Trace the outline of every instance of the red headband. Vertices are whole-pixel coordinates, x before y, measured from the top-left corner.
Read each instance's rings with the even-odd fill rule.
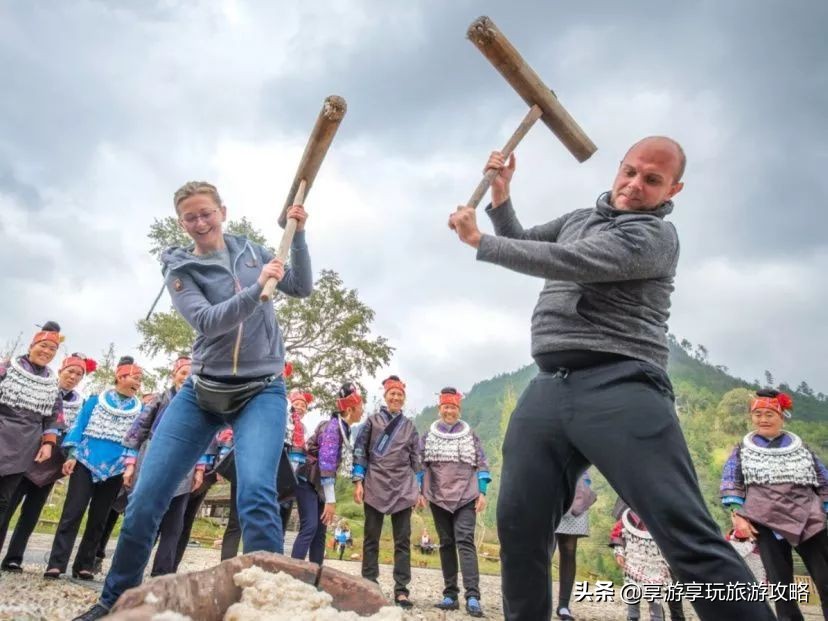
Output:
[[[308,404],[312,403],[314,399],[313,395],[309,392],[304,392],[297,390],[292,390],[288,397],[288,402],[292,404],[295,400],[301,400]]]
[[[59,332],[51,331],[39,331],[34,335],[30,344],[30,347],[40,342],[44,341],[48,341],[52,342],[57,345],[61,343],[63,339]]]
[[[343,412],[349,407],[355,407],[359,405],[363,402],[361,396],[358,392],[354,392],[346,397],[337,399],[336,404],[339,412]]]
[[[116,379],[120,378],[124,376],[143,373],[141,367],[136,364],[124,364],[116,368],[116,374],[115,372]]]
[[[386,393],[392,389],[396,388],[405,393],[406,385],[401,380],[389,378],[383,382],[384,393]]]
[[[172,372],[174,374],[181,368],[185,366],[192,366],[192,360],[187,357],[183,357],[176,360],[173,366]]]
[[[781,393],[775,397],[758,397],[753,400],[750,407],[751,412],[760,409],[770,409],[786,417],[790,416],[789,410],[793,409],[793,401],[791,397],[785,393]]]
[[[441,393],[439,396],[439,405],[449,404],[454,405],[459,408],[463,397],[463,395],[459,393],[454,394],[448,393]]]
[[[97,367],[96,361],[90,358],[85,358],[77,356],[70,356],[64,359],[60,367],[60,373],[66,368],[72,366],[77,366],[81,368],[85,374],[91,373],[95,371]]]

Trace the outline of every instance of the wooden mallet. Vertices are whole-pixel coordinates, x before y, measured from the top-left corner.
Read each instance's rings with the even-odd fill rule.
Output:
[[[318,171],[347,109],[346,101],[341,97],[333,95],[326,98],[308,141],[278,221],[284,232],[276,256],[282,263],[286,261],[297,226],[297,220],[287,218],[287,211],[293,205],[303,205],[306,196],[312,186]],[[278,280],[271,278],[267,282],[260,296],[262,301],[268,301],[272,299]]]
[[[507,159],[539,117],[563,143],[579,162],[584,162],[598,149],[561,104],[552,90],[548,88],[489,17],[483,16],[471,23],[466,35],[518,93],[531,108],[502,150],[503,157]],[[477,207],[498,171],[490,170],[484,176],[467,204],[472,207]]]

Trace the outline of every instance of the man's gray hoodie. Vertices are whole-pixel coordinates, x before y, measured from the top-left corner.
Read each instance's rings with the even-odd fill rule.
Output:
[[[600,196],[594,208],[576,210],[546,224],[527,229],[521,227],[510,200],[496,208],[486,208],[498,236],[482,235],[476,259],[504,266],[518,272],[546,279],[532,318],[532,355],[571,350],[582,350],[620,354],[648,362],[666,370],[668,356],[667,333],[671,293],[679,255],[679,242],[675,227],[663,219],[674,208],[671,201],[666,202],[653,211],[641,212],[618,210],[609,204],[609,192]]]
[[[193,348],[193,373],[218,377],[253,378],[282,373],[284,365],[284,345],[272,303],[260,302],[261,287],[257,281],[263,265],[275,258],[270,251],[244,237],[225,234],[224,238],[229,254],[230,268],[220,259],[203,258],[193,254],[193,248],[170,247],[161,255],[166,285],[176,309],[197,333]],[[290,265],[286,266],[284,276],[276,288],[289,296],[306,297],[312,293],[313,285],[310,258],[303,230],[295,234],[291,248]]]

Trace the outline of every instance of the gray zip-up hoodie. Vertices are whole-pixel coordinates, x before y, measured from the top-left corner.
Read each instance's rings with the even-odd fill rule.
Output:
[[[497,236],[482,235],[476,259],[504,266],[518,272],[546,279],[532,318],[532,356],[571,349],[615,353],[646,361],[666,370],[668,356],[667,333],[671,293],[679,255],[679,242],[675,227],[663,219],[674,208],[671,201],[666,202],[653,211],[635,212],[614,209],[609,202],[609,192],[598,198],[595,208],[576,210],[543,225],[523,230],[509,201],[494,209],[490,205],[486,210],[493,223]]]
[[[207,259],[195,256],[192,248],[171,247],[164,251],[162,258],[165,281],[175,308],[197,332],[193,348],[193,373],[213,376],[250,378],[281,374],[284,366],[284,345],[272,303],[262,303],[259,297],[263,289],[257,282],[263,265],[273,259],[271,252],[244,237],[225,234],[224,238],[229,254],[231,270],[219,259]],[[290,265],[285,267],[284,277],[276,288],[289,296],[308,297],[313,289],[311,265],[304,231],[296,233],[291,246]]]

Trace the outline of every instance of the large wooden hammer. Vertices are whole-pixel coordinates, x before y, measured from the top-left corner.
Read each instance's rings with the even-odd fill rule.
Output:
[[[527,63],[489,17],[483,15],[472,23],[467,32],[467,36],[495,67],[531,108],[502,151],[504,157],[508,158],[514,149],[539,118],[546,124],[576,158],[580,162],[584,162],[598,149],[560,103],[553,91],[546,86],[537,74]],[[476,208],[498,171],[492,169],[483,178],[467,204]]]
[[[308,141],[298,167],[278,221],[284,232],[275,257],[285,262],[297,227],[297,220],[286,218],[287,210],[293,205],[303,205],[305,198],[311,187],[328,149],[347,110],[346,101],[341,97],[333,95],[326,98]],[[261,301],[268,301],[272,299],[277,283],[276,279],[269,279],[261,294]]]

